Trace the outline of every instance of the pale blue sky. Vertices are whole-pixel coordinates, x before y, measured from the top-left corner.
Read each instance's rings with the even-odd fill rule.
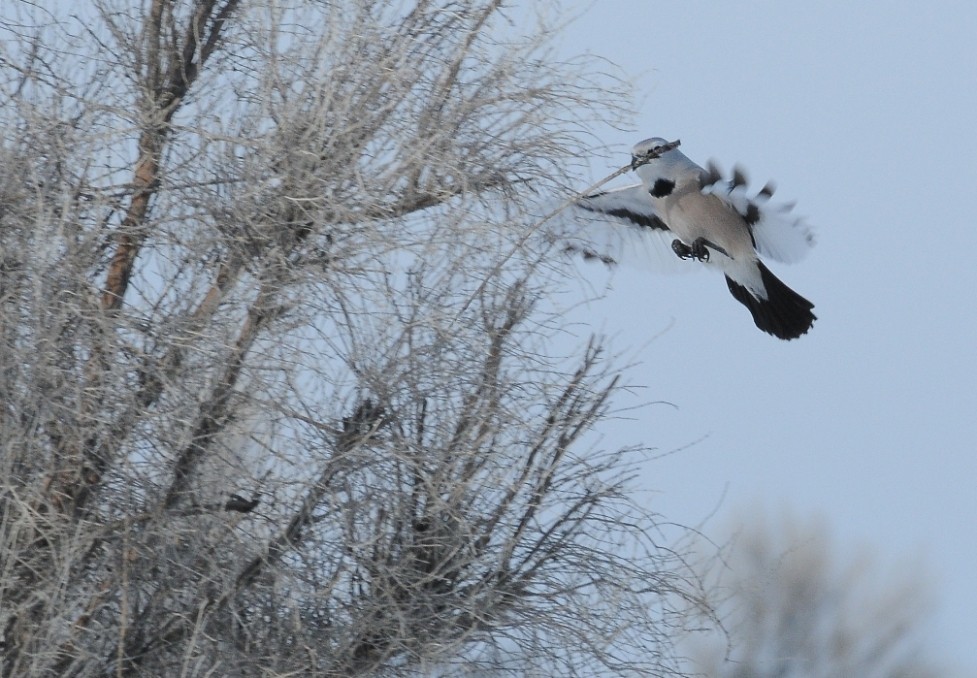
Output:
[[[740,161],[758,186],[773,177],[781,200],[797,199],[797,211],[816,227],[819,244],[803,263],[772,267],[787,283],[815,302],[819,320],[810,335],[783,343],[758,331],[718,275],[657,276],[630,269],[614,273],[608,297],[587,306],[594,328],[612,336],[615,347],[642,362],[629,375],[648,388],[637,399],[670,401],[678,407],[652,406],[619,427],[624,443],[640,440],[666,451],[709,436],[691,448],[648,464],[646,485],[657,492],[655,508],[671,520],[696,525],[719,507],[705,529],[721,532],[724,515],[757,500],[768,510],[824,515],[842,548],[869,543],[882,563],[920,564],[930,573],[938,607],[932,626],[933,656],[968,675],[977,675],[977,644],[973,639],[977,594],[977,271],[970,257],[977,248],[977,229],[971,205],[977,192],[977,2],[895,2],[657,2],[641,0],[599,0],[565,33],[564,53],[588,52],[609,58],[632,76],[641,99],[634,133],[607,128],[594,133],[621,151],[617,158],[595,161],[594,180],[627,162],[630,145],[651,135],[682,139],[682,151],[700,163],[714,157],[726,168]]]

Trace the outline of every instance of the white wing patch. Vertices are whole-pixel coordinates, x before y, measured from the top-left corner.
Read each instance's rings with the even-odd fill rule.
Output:
[[[702,193],[715,195],[739,213],[749,224],[757,251],[763,257],[767,257],[783,263],[795,263],[804,258],[816,242],[813,232],[803,219],[792,214],[793,203],[771,203],[770,199],[775,191],[773,184],[769,182],[753,196],[748,194],[746,173],[741,169],[734,166],[731,180],[721,181],[722,173],[711,161],[703,175]]]
[[[812,230],[801,218],[790,214],[792,204],[770,206],[761,212],[760,220],[751,227],[758,251],[762,255],[787,264],[801,261],[816,243]]]

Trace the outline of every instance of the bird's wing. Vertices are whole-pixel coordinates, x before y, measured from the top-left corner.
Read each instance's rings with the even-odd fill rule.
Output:
[[[676,237],[656,212],[651,198],[641,183],[585,196],[573,204],[570,224],[563,236],[568,251],[579,253],[586,258],[600,260],[609,265],[620,264],[660,272],[679,272],[696,268],[685,265],[672,250],[671,243]]]
[[[702,193],[714,195],[731,207],[744,219],[750,228],[757,252],[761,255],[784,263],[794,263],[804,258],[815,243],[814,233],[803,219],[792,214],[793,203],[772,203],[770,200],[774,192],[774,185],[769,182],[753,196],[748,194],[746,174],[742,169],[735,167],[730,180],[723,180],[721,171],[711,161],[702,176]]]

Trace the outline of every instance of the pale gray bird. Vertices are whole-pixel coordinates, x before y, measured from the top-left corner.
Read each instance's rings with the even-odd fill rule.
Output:
[[[670,241],[671,249],[679,259],[702,263],[723,271],[731,294],[749,309],[758,328],[781,339],[794,339],[806,333],[815,321],[812,303],[786,286],[759,259],[760,254],[789,264],[802,258],[814,243],[813,235],[803,222],[789,214],[791,206],[769,204],[774,189],[769,183],[752,197],[747,195],[745,173],[735,167],[730,181],[723,181],[720,171],[711,162],[705,170],[676,149],[679,143],[652,137],[633,146],[631,167],[641,179],[641,184],[589,195],[576,202],[576,208],[609,216],[635,230],[643,244]],[[570,247],[612,264],[618,255],[584,247]]]

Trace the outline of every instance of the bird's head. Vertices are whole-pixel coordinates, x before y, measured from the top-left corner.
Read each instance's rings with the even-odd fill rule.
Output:
[[[641,141],[634,146],[632,150],[632,154],[631,169],[635,170],[653,161],[678,148],[680,144],[680,140],[669,142],[662,138],[655,137]]]

